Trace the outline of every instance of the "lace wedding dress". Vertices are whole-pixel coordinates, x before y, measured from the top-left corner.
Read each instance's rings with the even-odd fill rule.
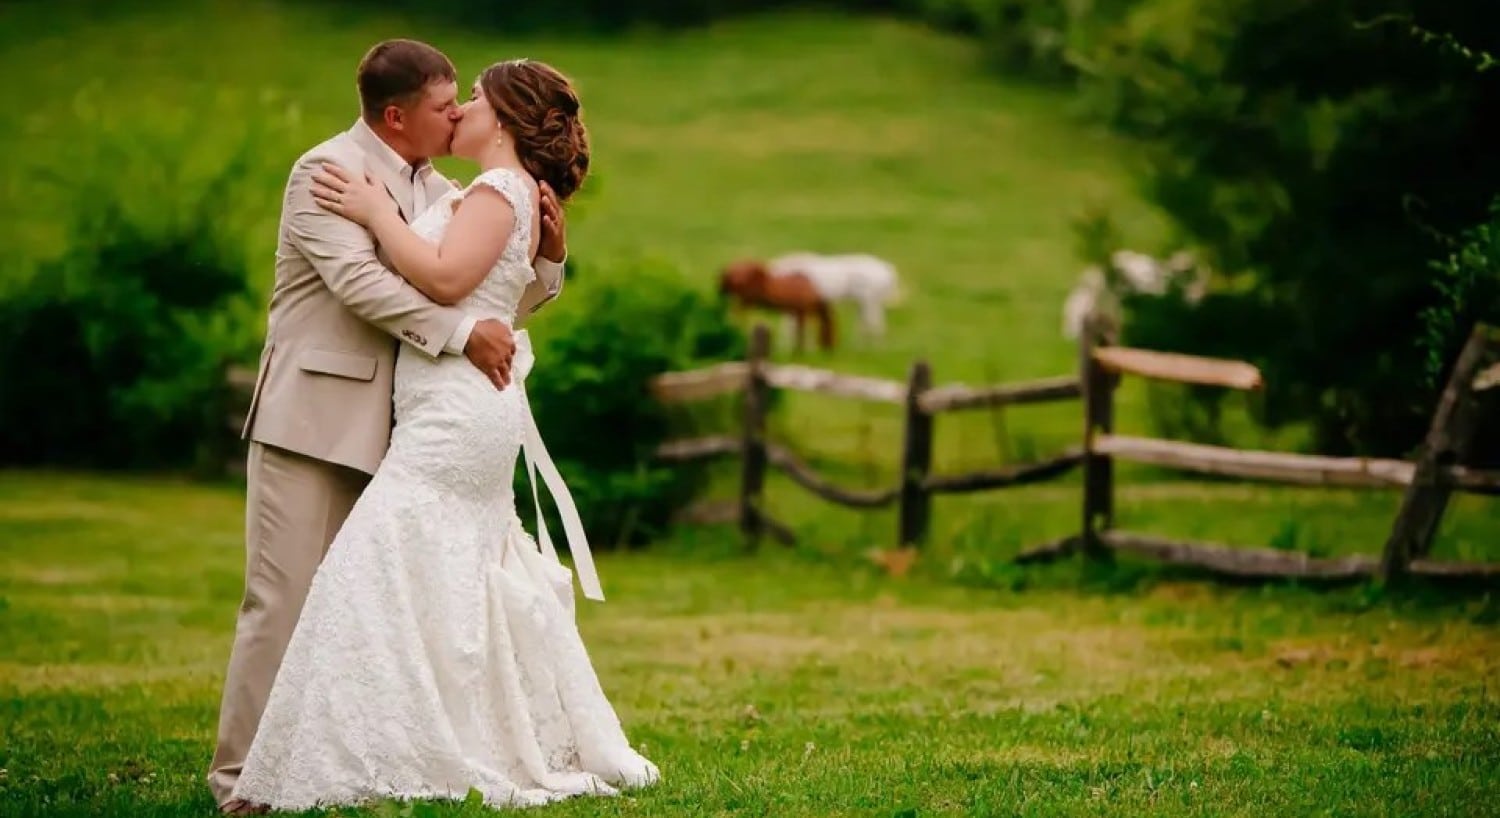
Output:
[[[518,519],[511,485],[519,454],[525,453],[534,492],[539,469],[562,512],[568,541],[586,596],[603,599],[576,513],[536,432],[522,382],[534,360],[524,331],[518,333],[512,385],[500,391],[461,356],[427,357],[403,345],[395,371],[395,426],[387,455],[332,544],[312,584],[233,796],[287,811],[376,799],[462,799],[475,789],[494,807],[537,805],[580,794],[615,794],[616,788],[648,785],[660,775],[654,765],[632,749],[592,667],[574,620],[572,574],[558,559],[542,523],[539,547]],[[515,226],[500,261],[462,305],[473,316],[512,321],[522,293],[534,276],[529,258],[532,204],[529,184],[512,170],[493,169],[436,202],[411,227],[433,243],[440,239],[460,199],[481,184],[501,192],[515,209]]]

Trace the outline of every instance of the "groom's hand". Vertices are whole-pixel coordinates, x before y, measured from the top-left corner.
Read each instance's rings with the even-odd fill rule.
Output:
[[[465,356],[501,390],[509,384],[511,367],[515,346],[512,330],[502,322],[490,318],[476,323],[464,349]]]
[[[562,207],[555,193],[547,182],[539,182],[541,210],[541,235],[538,248],[539,256],[555,263],[562,263],[566,255],[565,219]]]

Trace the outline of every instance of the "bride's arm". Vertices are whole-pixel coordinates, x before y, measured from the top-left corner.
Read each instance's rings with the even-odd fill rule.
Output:
[[[486,186],[476,186],[463,197],[438,246],[415,234],[401,218],[382,186],[367,178],[360,178],[332,165],[325,165],[325,173],[316,177],[319,185],[314,191],[320,205],[367,227],[401,276],[434,301],[441,304],[455,304],[474,290],[499,260],[514,226],[515,210],[500,192]]]

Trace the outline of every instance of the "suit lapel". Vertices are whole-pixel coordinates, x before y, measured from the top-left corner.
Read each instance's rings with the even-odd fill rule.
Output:
[[[411,222],[413,209],[410,183],[406,181],[388,158],[388,154],[392,153],[391,149],[383,143],[366,127],[360,127],[361,123],[348,132],[365,155],[365,169],[371,172],[384,186],[387,192],[396,203],[404,221]]]
[[[403,184],[399,174],[393,172],[382,163],[367,154],[367,167],[372,173],[384,186],[387,192],[396,203],[403,220],[409,223],[412,217],[412,201],[409,184]]]

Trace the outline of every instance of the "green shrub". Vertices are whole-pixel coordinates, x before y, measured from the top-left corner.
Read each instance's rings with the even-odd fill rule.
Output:
[[[1266,425],[1307,424],[1313,448],[1329,454],[1405,455],[1423,436],[1436,398],[1425,367],[1431,355],[1451,357],[1452,348],[1424,350],[1422,312],[1443,300],[1431,281],[1429,260],[1443,252],[1439,239],[1479,222],[1500,186],[1500,71],[1478,71],[1462,56],[1413,36],[1403,16],[1433,30],[1458,32],[1476,48],[1495,52],[1500,40],[1500,4],[1474,1],[1451,3],[1271,0],[1221,2],[1151,1],[1119,29],[1120,40],[1098,58],[1095,88],[1104,88],[1116,123],[1150,140],[1149,196],[1181,227],[1182,243],[1200,248],[1212,267],[1225,273],[1219,293],[1190,312],[1157,300],[1134,304],[1126,328],[1131,343],[1251,360],[1264,370],[1268,389],[1257,409]]]
[[[0,299],[0,463],[114,467],[210,465],[220,460],[231,438],[226,429],[225,364],[243,350],[248,335],[234,310],[248,294],[246,271],[239,248],[222,237],[222,206],[243,174],[248,150],[234,151],[215,173],[195,183],[179,177],[171,156],[135,153],[132,162],[87,162],[71,181],[76,207],[66,252],[19,275]],[[117,179],[127,168],[141,171],[144,163],[160,182],[127,197]]]
[[[690,368],[704,363],[744,357],[744,340],[716,299],[688,286],[678,274],[661,266],[642,264],[590,278],[588,285],[568,287],[556,303],[540,313],[533,323],[538,364],[526,384],[535,415],[548,446],[578,504],[593,543],[600,548],[646,540],[666,527],[671,513],[693,499],[704,485],[704,466],[665,466],[651,460],[655,447],[675,434],[674,411],[652,399],[647,390],[649,378],[662,372]],[[525,497],[524,472],[520,470],[517,496]]]

